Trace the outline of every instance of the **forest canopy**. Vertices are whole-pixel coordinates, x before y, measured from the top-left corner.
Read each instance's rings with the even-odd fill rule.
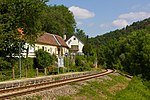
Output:
[[[135,22],[130,26],[128,26],[125,28],[108,33],[104,34],[104,35],[89,39],[90,43],[96,50],[95,50],[97,54],[98,62],[100,64],[107,67],[108,68],[113,68],[127,72],[132,75],[137,75],[141,74],[144,78],[150,79],[150,37],[150,18],[144,20],[143,21]]]
[[[46,32],[53,34],[56,34],[62,36],[63,34],[67,34],[65,35],[70,36],[74,34],[75,26],[76,28],[76,23],[73,15],[72,12],[69,11],[68,8],[62,5],[60,6],[54,6],[48,5],[46,4],[47,0],[0,0],[0,53],[4,55],[0,55],[4,57],[8,56],[12,57],[12,55],[18,54],[18,48],[19,44],[18,44],[21,40],[22,44],[21,45],[22,49],[25,42],[32,44],[36,41],[37,37]],[[21,28],[22,29],[22,33],[20,34],[17,30]]]
[[[30,45],[35,44],[35,42],[39,36],[46,32],[50,33],[51,34],[56,34],[62,36],[65,34],[68,36],[74,35],[74,31],[76,27],[76,23],[72,12],[66,7],[62,5],[56,6],[47,5],[48,0],[0,0],[0,62],[1,66],[6,67],[5,69],[9,68],[14,66],[14,62],[16,62],[16,56],[19,56],[19,52],[21,49],[21,53],[24,50],[28,51],[29,48],[24,48],[25,43],[29,43]],[[0,69],[3,70],[3,69],[4,68]]]

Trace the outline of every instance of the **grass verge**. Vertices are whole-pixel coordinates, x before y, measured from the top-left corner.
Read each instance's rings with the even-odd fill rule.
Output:
[[[65,96],[57,98],[60,100],[112,100],[114,98],[115,94],[116,94],[123,89],[126,88],[129,82],[129,79],[128,81],[125,77],[121,76],[118,76],[110,75],[108,76],[106,78],[106,76],[102,78],[98,78],[91,81],[87,81],[87,85],[85,85],[81,86],[81,88],[78,93],[72,96],[69,96],[65,97]]]
[[[138,77],[134,77],[129,84],[127,88],[118,93],[114,98],[114,100],[150,100],[150,89],[147,89],[149,88],[145,85],[144,84],[142,79]]]

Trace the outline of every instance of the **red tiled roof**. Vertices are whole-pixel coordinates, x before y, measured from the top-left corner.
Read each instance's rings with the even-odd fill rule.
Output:
[[[37,39],[37,43],[48,44],[48,45],[54,45],[54,46],[62,46],[62,47],[67,47],[68,48],[67,44],[65,43],[65,41],[62,39],[63,38],[57,35],[54,35],[49,33],[46,33],[41,36]],[[59,43],[62,45],[59,45]],[[57,37],[55,38],[55,37]],[[57,41],[59,41],[57,42]],[[60,42],[58,43],[58,42]],[[57,40],[56,40],[57,39]]]
[[[61,46],[66,47],[68,47],[66,43],[61,36],[55,35],[56,38],[61,45]]]

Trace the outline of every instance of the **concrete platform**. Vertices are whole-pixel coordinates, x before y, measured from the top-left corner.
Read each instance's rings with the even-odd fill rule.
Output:
[[[45,76],[33,78],[27,78],[18,80],[14,80],[8,81],[0,82],[0,90],[3,89],[12,88],[25,86],[29,85],[38,84],[46,82],[51,82],[53,81],[66,79],[70,78],[77,77],[85,75],[87,75],[95,73],[99,73],[101,71],[95,71],[91,72],[70,72],[68,73],[55,75]]]

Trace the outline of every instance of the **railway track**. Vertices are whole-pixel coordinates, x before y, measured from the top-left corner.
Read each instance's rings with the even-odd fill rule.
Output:
[[[62,80],[59,80],[51,82],[46,82],[32,85],[26,86],[18,87],[7,89],[0,90],[0,99],[8,99],[19,96],[28,94],[35,93],[41,91],[48,90],[48,89],[64,85],[74,82],[76,82],[90,79],[95,78],[97,77],[106,75],[114,72],[114,70],[111,70],[109,69],[103,72],[89,75],[85,75],[78,77],[71,78]]]

